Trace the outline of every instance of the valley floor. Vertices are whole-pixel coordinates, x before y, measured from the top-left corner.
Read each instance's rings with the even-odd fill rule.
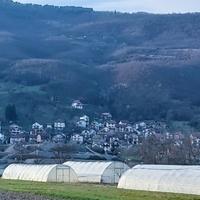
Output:
[[[19,200],[200,200],[200,196],[185,195],[177,194],[171,194],[150,192],[134,191],[117,189],[117,188],[113,186],[103,185],[76,184],[70,184],[40,183],[27,182],[17,181],[4,180],[0,179],[0,199],[3,200],[14,200],[12,199]]]

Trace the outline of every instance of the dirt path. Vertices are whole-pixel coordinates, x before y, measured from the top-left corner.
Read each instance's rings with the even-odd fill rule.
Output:
[[[52,199],[45,197],[35,195],[29,194],[18,193],[8,192],[1,192],[0,190],[0,200],[55,200],[53,199]]]

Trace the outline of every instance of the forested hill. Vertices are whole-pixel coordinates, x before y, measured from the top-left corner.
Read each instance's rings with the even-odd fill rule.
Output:
[[[5,106],[10,103],[16,105],[19,118],[24,122],[42,121],[47,122],[58,118],[69,119],[76,115],[69,107],[73,99],[81,99],[86,105],[84,112],[93,115],[105,111],[110,111],[116,119],[127,119],[133,121],[150,119],[174,121],[188,121],[198,128],[200,116],[200,14],[183,14],[157,15],[144,13],[126,14],[111,12],[96,12],[91,9],[68,7],[40,6],[28,4],[24,5],[7,0],[0,0],[0,114],[3,119]]]

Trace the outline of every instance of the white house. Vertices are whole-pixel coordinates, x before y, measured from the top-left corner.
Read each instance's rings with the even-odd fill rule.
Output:
[[[134,132],[134,128],[130,125],[127,125],[126,128],[126,132],[130,133]]]
[[[32,126],[32,131],[31,129],[30,134],[29,141],[35,143],[41,143],[46,140],[48,139],[47,135],[43,127],[44,126],[40,124],[36,122],[36,124],[35,122]]]
[[[50,123],[46,125],[47,130],[48,129],[52,129],[53,128],[52,123],[51,125]]]
[[[88,138],[93,136],[96,135],[96,131],[92,129],[88,130],[85,130],[81,132],[81,135],[85,137],[83,138]]]
[[[10,143],[12,144],[21,143],[25,142],[25,133],[20,126],[16,125],[17,124],[12,124],[12,126],[11,124],[9,128],[10,136]]]
[[[78,144],[82,144],[84,141],[84,137],[83,136],[79,134],[74,134],[76,135],[73,135],[71,139],[72,139],[72,141],[77,143]]]
[[[67,137],[63,134],[58,134],[56,135],[52,138],[52,141],[55,143],[64,143],[66,138]]]
[[[87,122],[82,120],[81,120],[77,122],[77,126],[81,128],[86,128],[87,126]]]
[[[76,100],[74,101],[73,101],[71,106],[72,106],[73,109],[77,109],[82,110],[83,108],[83,104],[80,102],[82,101]]]
[[[126,121],[121,120],[119,123],[120,126],[127,126],[128,122]]]
[[[139,144],[139,139],[138,135],[134,134],[132,136],[132,144],[137,145]]]
[[[122,133],[126,131],[126,125],[124,124],[120,124],[120,122],[118,126],[117,124],[118,131]]]
[[[42,125],[37,122],[36,122],[32,125],[32,129],[43,129],[43,125]]]
[[[21,127],[16,124],[13,124],[9,126],[9,131],[11,135],[16,135],[21,133],[22,129]]]
[[[92,128],[93,128],[98,131],[102,128],[103,128],[104,125],[100,122],[96,121],[93,121],[91,124]]]
[[[0,143],[3,143],[5,141],[5,137],[1,132],[0,134]]]
[[[81,119],[77,122],[77,126],[83,128],[87,128],[85,127],[89,126],[89,120],[90,120],[88,116],[86,115],[83,116],[79,118]]]
[[[109,120],[111,121],[106,122],[106,127],[110,129],[115,129],[116,127],[116,122],[113,120]]]
[[[66,126],[65,122],[61,120],[56,120],[58,121],[54,122],[54,129],[58,131],[60,131],[64,130]]]
[[[37,135],[36,141],[38,142],[36,143],[42,143],[43,141],[41,135]]]
[[[89,121],[90,119],[87,115],[83,115],[85,116],[80,117],[80,120],[87,122],[89,125]]]
[[[90,136],[90,131],[89,130],[85,130],[81,132],[81,135],[85,138],[91,137]]]

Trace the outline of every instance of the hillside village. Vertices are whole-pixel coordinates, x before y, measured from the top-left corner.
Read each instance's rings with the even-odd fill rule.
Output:
[[[108,111],[104,113],[100,113],[98,118],[93,119],[89,116],[85,115],[76,116],[75,120],[69,122],[62,119],[55,120],[54,122],[44,124],[37,122],[33,123],[28,130],[21,126],[16,122],[10,122],[7,124],[2,123],[0,129],[1,155],[0,164],[5,165],[14,162],[32,162],[30,163],[41,162],[48,163],[60,161],[61,162],[66,159],[85,159],[122,160],[129,163],[139,163],[143,162],[148,163],[192,163],[199,163],[200,158],[199,156],[200,134],[197,133],[185,134],[180,131],[171,132],[166,122],[152,121],[142,121],[135,123],[124,120],[116,121]],[[71,108],[74,110],[80,110],[84,112],[84,104],[79,100],[72,101]]]

